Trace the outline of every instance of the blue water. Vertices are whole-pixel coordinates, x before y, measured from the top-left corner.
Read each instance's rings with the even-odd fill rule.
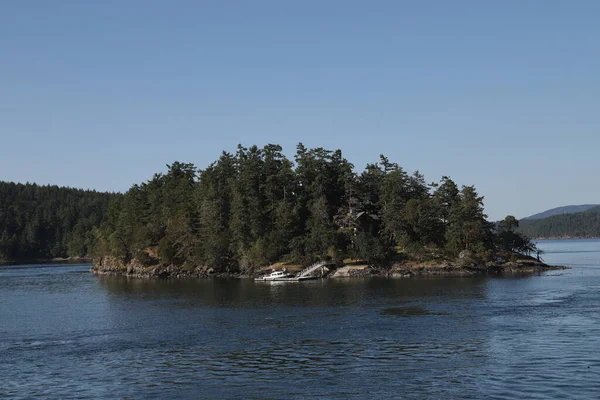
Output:
[[[89,265],[33,265],[0,267],[0,398],[313,398],[473,398],[517,399],[600,398],[600,240],[565,240],[538,242],[546,262],[572,266],[572,270],[548,272],[540,276],[513,278],[473,278],[337,280],[272,284],[244,280],[156,281],[94,276],[88,272]]]

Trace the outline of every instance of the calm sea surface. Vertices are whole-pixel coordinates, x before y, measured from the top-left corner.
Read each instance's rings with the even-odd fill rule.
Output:
[[[95,276],[88,272],[89,265],[32,265],[0,267],[0,398],[340,398],[467,398],[530,399],[583,398],[598,399],[600,395],[600,240],[540,241],[546,262],[573,266],[572,270],[556,271],[530,278],[481,278],[336,280],[273,284],[241,280],[188,281],[153,281]]]

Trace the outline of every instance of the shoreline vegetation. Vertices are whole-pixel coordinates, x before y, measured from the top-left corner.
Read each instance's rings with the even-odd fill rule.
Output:
[[[517,230],[520,223],[512,215],[497,223],[487,221],[483,201],[474,186],[458,186],[448,175],[435,182],[427,183],[424,176],[417,171],[409,173],[383,155],[359,172],[343,157],[341,150],[309,149],[299,143],[293,161],[287,158],[279,145],[239,147],[235,153],[222,152],[220,158],[201,170],[192,164],[176,162],[168,166],[168,173],[158,173],[149,181],[135,185],[124,195],[111,200],[107,218],[95,232],[93,248],[94,264],[92,271],[98,273],[164,278],[173,277],[256,277],[274,266],[305,266],[325,260],[339,267],[337,275],[412,276],[428,275],[463,276],[485,273],[521,273],[555,269],[527,255],[540,255],[532,241]],[[368,267],[358,268],[346,260],[357,260]]]

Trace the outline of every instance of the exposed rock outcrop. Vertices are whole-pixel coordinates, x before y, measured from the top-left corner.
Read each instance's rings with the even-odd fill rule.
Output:
[[[395,278],[432,277],[466,277],[480,275],[531,275],[553,270],[559,270],[568,269],[568,267],[558,266],[550,266],[534,259],[525,259],[516,261],[506,262],[502,259],[497,262],[483,264],[467,263],[459,259],[457,263],[445,262],[441,262],[438,264],[426,264],[412,263],[408,262],[395,264],[390,269],[383,269],[373,268],[365,265],[355,266],[345,266],[338,269],[332,276],[333,278],[356,277],[370,277],[377,276]]]
[[[217,272],[213,268],[204,266],[192,266],[186,265],[180,266],[172,265],[150,265],[152,266],[143,265],[134,259],[125,264],[112,257],[104,257],[94,261],[91,271],[96,274],[111,275],[119,275],[142,278],[156,278],[160,279],[175,278],[196,278],[219,277],[241,277],[248,276],[236,271]]]
[[[534,259],[523,259],[521,260],[505,262],[501,259],[496,262],[482,265],[465,263],[459,260],[456,264],[449,262],[442,262],[435,264],[412,263],[407,262],[393,265],[390,269],[376,268],[366,265],[348,265],[340,267],[331,274],[331,278],[357,278],[380,277],[397,278],[430,277],[465,277],[485,274],[490,275],[533,275],[552,270],[568,269],[568,267],[556,266],[550,266]],[[144,265],[135,260],[125,264],[112,257],[104,257],[94,261],[91,271],[97,274],[130,276],[131,277],[164,279],[171,278],[203,278],[216,277],[239,278],[251,278],[265,273],[265,270],[240,272],[241,271],[218,271],[208,266]]]

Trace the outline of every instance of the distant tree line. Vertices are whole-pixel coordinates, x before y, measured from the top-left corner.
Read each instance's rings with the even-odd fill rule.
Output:
[[[591,237],[600,237],[600,207],[595,207],[587,211],[569,214],[557,215],[541,219],[531,220],[521,220],[518,231],[530,237],[537,238],[580,237],[580,238]]]
[[[0,261],[43,259],[72,256],[87,256],[95,242],[97,234],[94,230],[107,220],[110,201],[123,195],[104,193],[52,186],[39,186],[35,184],[23,184],[0,182]]]
[[[370,264],[384,266],[406,254],[437,254],[454,258],[465,250],[486,259],[492,258],[498,248],[517,251],[530,245],[529,241],[515,231],[518,220],[496,225],[486,221],[482,198],[473,186],[458,186],[446,175],[437,183],[428,184],[420,173],[409,174],[401,167],[384,156],[358,173],[339,149],[334,151],[319,148],[309,149],[299,144],[293,161],[285,157],[280,146],[271,144],[262,148],[238,146],[235,155],[224,151],[219,159],[204,169],[197,169],[193,164],[176,162],[169,166],[167,172],[157,174],[148,182],[134,185],[124,196],[112,199],[106,222],[98,232],[95,253],[97,257],[112,256],[124,262],[135,259],[144,264],[206,265],[220,271],[244,270],[283,260],[305,264],[326,258],[338,261],[348,258],[367,260]]]

